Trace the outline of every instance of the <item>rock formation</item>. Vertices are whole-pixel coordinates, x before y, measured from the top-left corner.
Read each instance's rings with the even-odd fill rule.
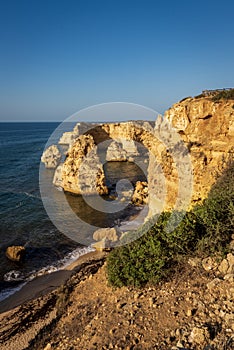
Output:
[[[149,203],[151,215],[155,214],[159,205],[164,201],[164,209],[172,209],[178,201],[178,193],[180,184],[184,183],[181,190],[181,197],[189,197],[191,191],[191,197],[189,207],[204,199],[207,195],[211,187],[215,183],[217,175],[221,174],[227,165],[228,160],[233,159],[234,143],[234,100],[221,100],[217,102],[212,101],[209,97],[201,97],[199,98],[188,98],[172,106],[165,114],[164,118],[160,117],[157,121],[155,126],[154,133],[158,141],[152,144],[149,167],[149,190],[150,196]],[[193,176],[191,184],[191,175]],[[189,159],[191,163],[189,166]]]
[[[25,255],[25,248],[22,246],[11,246],[7,248],[6,253],[7,258],[13,261],[18,262],[22,261]]]
[[[97,241],[99,241],[103,239],[104,238],[112,242],[114,242],[118,241],[119,237],[117,232],[115,228],[111,228],[107,227],[109,228],[101,228],[95,231],[93,235],[93,239]]]
[[[105,185],[105,179],[104,174],[103,167],[101,163],[97,154],[97,148],[91,135],[81,135],[76,141],[71,148],[63,165],[62,170],[62,181],[59,182],[62,186],[65,191],[67,191],[78,194],[92,195],[97,193],[102,195],[108,193],[108,189]]]
[[[107,149],[106,156],[106,161],[126,161],[127,159],[127,153],[125,149],[123,149],[122,143],[115,141],[111,142],[111,143]]]
[[[149,188],[149,215],[154,215],[162,210],[181,209],[186,210],[206,197],[217,176],[226,168],[229,159],[233,159],[234,137],[234,100],[223,100],[215,101],[208,96],[196,98],[187,98],[175,104],[166,112],[164,117],[158,116],[153,128],[151,123],[144,122],[126,122],[95,125],[91,128],[86,130],[86,134],[80,136],[70,148],[63,166],[59,166],[56,170],[53,182],[67,191],[81,194],[85,193],[92,194],[96,191],[101,194],[107,193],[102,165],[97,154],[97,148],[105,141],[113,140],[107,151],[107,160],[134,160],[134,156],[139,153],[135,143],[141,143],[149,152],[148,184]],[[51,156],[49,156],[46,164],[56,163],[56,167],[60,163]],[[50,150],[49,155],[55,153]]]
[[[53,179],[53,184],[57,187],[63,188],[62,171],[63,173],[63,164],[59,164],[55,170],[54,176]]]
[[[68,132],[64,132],[59,141],[59,144],[66,145],[72,145],[79,136],[79,127],[80,123],[77,123],[73,129],[73,131]]]
[[[138,156],[139,154],[138,150],[134,141],[132,140],[121,139],[120,141],[121,141],[123,149],[126,151],[127,157],[127,158],[132,157]]]
[[[148,203],[148,183],[143,181],[137,181],[136,184],[134,192],[132,198],[132,202],[137,205],[143,205]]]
[[[59,162],[61,158],[61,154],[57,146],[55,145],[51,145],[44,151],[42,155],[41,160],[45,165],[46,168],[56,168],[59,163]]]

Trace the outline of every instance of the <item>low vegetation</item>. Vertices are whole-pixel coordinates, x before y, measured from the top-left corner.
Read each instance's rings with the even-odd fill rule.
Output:
[[[193,98],[197,99],[200,98],[209,97],[212,101],[216,102],[222,100],[234,100],[234,88],[229,88],[231,89],[215,90],[208,90],[208,93],[205,92],[205,91],[198,95]]]
[[[156,283],[172,274],[176,267],[187,257],[197,255],[201,256],[214,255],[220,256],[229,251],[229,245],[234,229],[234,163],[231,163],[227,169],[210,191],[208,198],[204,201],[202,205],[198,205],[190,212],[185,213],[177,212],[172,213],[164,212],[158,217],[153,218],[137,231],[130,233],[123,238],[123,243],[137,239],[131,243],[124,245],[113,250],[109,255],[107,262],[107,270],[108,280],[110,284],[116,287],[127,285],[141,286],[147,283]],[[173,228],[178,220],[180,223],[174,230]]]
[[[219,92],[215,95],[212,97],[212,101],[218,101],[222,99],[227,100],[234,100],[234,89],[230,89],[228,90],[224,90]]]

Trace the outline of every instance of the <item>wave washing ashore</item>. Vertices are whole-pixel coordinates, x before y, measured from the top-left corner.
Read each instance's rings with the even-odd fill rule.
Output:
[[[48,273],[67,266],[72,261],[76,259],[81,255],[90,251],[90,248],[82,248],[62,235],[51,223],[43,207],[40,196],[38,178],[40,158],[48,138],[55,128],[57,127],[58,123],[0,123],[0,137],[1,141],[0,156],[0,169],[1,173],[0,194],[0,221],[1,219],[0,231],[0,301],[20,288],[26,281],[31,280],[37,276]],[[19,245],[17,244],[26,246],[26,256],[24,261],[19,264],[13,262],[7,259],[5,255],[6,248],[11,245]]]
[[[30,281],[36,277],[66,268],[70,263],[82,255],[92,251],[92,247],[83,247],[63,235],[51,222],[46,213],[41,200],[39,188],[39,171],[40,159],[46,143],[51,134],[58,125],[58,123],[0,123],[0,130],[1,145],[0,150],[0,169],[1,173],[0,194],[0,218],[1,222],[0,229],[0,301],[4,299],[18,290],[28,281]],[[26,249],[26,255],[23,263],[16,263],[6,258],[5,253],[8,246],[23,245]],[[106,226],[110,226],[110,217],[106,218],[103,215],[95,217],[96,224],[101,227],[105,226],[105,221],[107,219]],[[81,199],[77,198],[77,204],[80,211],[84,211],[81,215],[87,215],[87,208],[83,208],[83,204]],[[127,169],[130,175],[136,176],[135,167]],[[113,164],[113,168],[110,172],[116,173],[116,165]],[[48,176],[51,176],[52,171],[48,170]],[[69,199],[74,202],[74,196]]]

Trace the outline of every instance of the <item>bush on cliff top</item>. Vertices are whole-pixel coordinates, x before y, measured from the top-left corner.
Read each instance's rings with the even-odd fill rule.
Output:
[[[222,99],[227,100],[234,100],[234,89],[229,89],[231,90],[227,90],[221,91],[212,97],[212,101],[218,101]]]
[[[176,221],[184,213],[174,212],[172,218],[170,213],[164,212],[158,217],[153,218],[140,229],[129,234],[138,239],[131,243],[117,248],[110,253],[107,260],[107,272],[108,280],[113,286],[120,287],[126,285],[140,286],[149,282],[156,283],[171,274],[175,268],[185,256],[197,254],[203,255],[221,253],[227,252],[234,228],[234,164],[232,163],[213,187],[207,199],[200,205],[194,208],[194,210],[185,214],[182,220],[175,230],[168,230],[168,221],[173,225],[173,220]],[[128,236],[124,238],[126,243]]]

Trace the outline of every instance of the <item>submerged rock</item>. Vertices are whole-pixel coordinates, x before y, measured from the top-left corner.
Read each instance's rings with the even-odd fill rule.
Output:
[[[19,262],[22,261],[25,255],[25,247],[21,246],[11,246],[7,248],[6,253],[7,258],[13,261]]]

